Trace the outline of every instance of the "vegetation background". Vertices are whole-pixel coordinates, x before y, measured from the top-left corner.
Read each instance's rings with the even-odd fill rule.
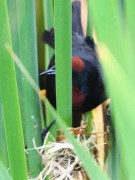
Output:
[[[56,58],[58,67],[64,68],[58,68],[57,75],[58,108],[57,112],[52,108],[46,99],[42,98],[45,102],[47,110],[47,116],[46,123],[43,118],[38,86],[38,71],[44,70],[48,63],[52,52],[46,48],[44,53],[44,47],[41,41],[41,33],[43,29],[51,27],[53,23],[53,13],[53,2],[49,0],[40,1],[26,0],[1,0],[0,13],[0,97],[0,179],[5,180],[12,179],[16,180],[20,179],[24,180],[30,177],[36,177],[42,169],[41,159],[36,151],[32,150],[26,153],[24,148],[33,149],[34,145],[41,146],[41,129],[45,127],[45,123],[48,124],[53,116],[57,121],[57,126],[62,128],[69,140],[73,145],[81,161],[82,161],[88,175],[92,179],[118,179],[126,180],[135,178],[134,163],[135,159],[134,130],[135,125],[134,118],[135,96],[134,70],[135,64],[134,38],[135,30],[134,20],[135,10],[135,1],[123,0],[110,1],[106,0],[102,1],[87,0],[87,5],[82,1],[84,7],[82,15],[86,16],[85,8],[88,7],[88,19],[84,21],[84,30],[88,23],[87,33],[90,34],[90,28],[92,25],[98,44],[98,51],[104,71],[104,75],[106,79],[106,87],[111,100],[112,127],[110,145],[110,150],[106,161],[107,165],[107,169],[99,167],[95,162],[90,155],[86,154],[83,147],[79,143],[75,143],[74,139],[67,129],[66,124],[71,125],[71,80],[71,64],[70,60],[71,54],[71,8],[70,1],[55,0],[54,7],[54,23],[56,30]],[[65,70],[64,66],[69,76],[64,76],[60,82],[59,71],[64,74]],[[69,57],[69,61],[65,62],[58,61],[63,57]],[[59,32],[60,28],[64,37],[60,37]],[[101,128],[103,128],[102,119],[100,114]],[[57,133],[54,127],[52,133]],[[10,169],[9,173],[4,169]],[[67,16],[62,16],[64,12]],[[93,22],[90,27],[89,22]],[[66,99],[63,94],[67,94]],[[58,98],[60,94],[62,98]]]

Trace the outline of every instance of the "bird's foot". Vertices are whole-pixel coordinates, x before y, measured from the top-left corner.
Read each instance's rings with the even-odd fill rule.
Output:
[[[87,127],[87,125],[82,125],[82,126],[74,128],[73,127],[69,128],[69,130],[72,134],[76,136],[79,135],[84,135],[89,136],[93,135],[106,134],[108,133],[108,131],[104,132],[87,132],[85,131]],[[61,129],[58,129],[57,131],[58,135],[56,139],[57,141],[61,141],[66,140],[66,137]]]

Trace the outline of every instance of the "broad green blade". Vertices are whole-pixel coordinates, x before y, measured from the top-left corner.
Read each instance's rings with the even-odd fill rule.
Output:
[[[43,6],[43,2],[41,1],[36,1],[36,21],[37,37],[37,44],[38,48],[37,46],[38,54],[38,60],[39,72],[42,72],[44,69],[45,65],[44,58],[45,60],[44,52],[44,48],[42,38],[42,33],[44,29],[44,21]]]
[[[5,133],[4,122],[4,117],[2,104],[1,93],[0,91],[0,160],[7,169],[9,168],[8,159],[7,149],[7,145]]]
[[[104,59],[104,63],[103,64],[107,79],[109,83],[109,88],[111,96],[111,100],[113,117],[114,125],[117,136],[117,144],[119,144],[120,148],[119,147],[120,155],[120,159],[121,157],[119,169],[120,170],[116,169],[118,170],[120,179],[127,179],[127,177],[132,179],[135,175],[134,169],[133,167],[133,163],[135,159],[135,155],[134,150],[135,150],[134,141],[132,137],[134,136],[134,129],[135,125],[134,120],[135,92],[135,87],[134,85],[127,74],[119,64],[114,57],[109,51],[109,50],[104,51],[104,47],[101,51],[105,53],[102,59]],[[133,147],[130,150],[130,157],[129,154],[129,147]],[[115,70],[112,70],[112,67],[115,67]],[[125,133],[126,130],[128,130],[128,133]],[[123,176],[122,170],[125,174]],[[118,77],[115,77],[117,73]],[[124,168],[126,171],[123,171]],[[112,173],[116,173],[115,171]]]
[[[12,180],[11,176],[9,174],[2,163],[0,161],[0,179],[3,180]]]
[[[132,43],[132,47],[133,46],[135,45],[135,28],[134,19],[135,13],[134,8],[135,10],[135,4],[134,0],[130,0],[129,2],[129,0],[125,0],[124,3],[125,12],[126,16],[126,23],[125,21],[127,28],[128,26],[128,29],[129,37]]]
[[[20,60],[31,75],[37,84],[38,84],[38,74],[37,55],[37,43],[36,30],[35,1],[31,0],[27,1],[27,0],[22,1],[16,0],[17,5],[18,25],[19,42],[20,52]],[[22,82],[22,90],[21,88],[22,94],[21,105],[23,110],[22,113],[22,121],[24,126],[25,140],[25,145],[27,148],[31,148],[34,146],[33,141],[34,139],[37,146],[41,146],[41,113],[40,109],[41,107],[38,95],[35,92],[25,77],[22,72],[20,81]],[[37,176],[41,169],[41,160],[36,151],[35,150],[28,152],[27,157],[28,163],[29,175],[33,177]]]
[[[113,122],[117,139],[117,143],[119,146],[116,145],[116,152],[118,157],[118,151],[120,154],[120,162],[116,161],[115,160],[116,164],[113,163],[112,169],[114,175],[116,179],[131,179],[135,177],[135,173],[133,169],[133,163],[135,159],[135,154],[134,152],[135,148],[133,140],[135,123],[134,122],[135,90],[135,85],[134,81],[135,71],[134,72],[135,64],[135,56],[134,52],[133,39],[131,39],[131,34],[133,38],[134,28],[134,24],[133,17],[134,11],[133,13],[134,2],[129,1],[124,4],[126,9],[125,16],[125,24],[123,25],[120,20],[121,13],[118,13],[118,3],[115,1],[109,1],[105,0],[101,2],[92,0],[88,2],[91,4],[91,12],[98,37],[99,37],[100,47],[100,54],[103,55],[102,57],[104,68],[104,70],[108,84],[108,91],[111,97],[112,115]],[[129,147],[133,147],[130,150],[130,156],[129,153]],[[124,132],[128,129],[128,133]]]
[[[54,7],[53,0],[45,0],[43,1],[44,13],[44,20],[45,28],[46,30],[50,30],[50,28],[54,27]],[[45,45],[45,69],[47,69],[50,61],[54,53],[54,50],[46,44]],[[49,112],[46,106],[46,125],[49,125],[54,118]],[[55,137],[57,133],[56,132],[56,126],[54,125],[50,130],[51,134],[52,133]]]
[[[49,0],[48,2],[48,0],[44,0],[43,2],[44,12],[44,20],[45,28],[46,30],[50,30],[50,28],[54,27],[54,13],[53,0]],[[45,61],[45,67],[47,68],[51,58],[54,53],[54,50],[47,45],[45,45],[45,58],[46,56]]]
[[[25,180],[27,177],[26,161],[24,149],[23,135],[22,128],[20,109],[19,102],[17,87],[16,80],[15,69],[13,60],[13,56],[10,56],[5,47],[8,43],[12,48],[11,43],[11,39],[8,20],[7,9],[6,1],[2,0],[1,3],[0,10],[1,14],[0,19],[1,28],[0,32],[1,36],[0,39],[1,43],[0,44],[0,58],[1,56],[0,65],[0,85],[2,101],[4,118],[4,122],[8,149],[9,165],[11,174],[14,180],[18,180],[20,177]]]
[[[120,143],[119,145],[118,140],[116,134],[115,135],[116,131],[115,133],[112,126],[111,128],[110,139],[109,143],[110,147],[110,149],[108,153],[108,173],[111,179],[114,179],[119,180],[120,178],[120,161],[121,163],[120,154]]]
[[[87,122],[87,126],[86,131],[91,132],[92,132],[93,122],[92,116],[92,112],[89,112],[84,114],[86,122]]]
[[[71,3],[70,1],[66,1],[60,0],[59,1],[55,0],[54,2],[55,22],[54,21],[55,27],[55,48],[56,68],[56,83],[57,109],[58,111],[61,115],[68,126],[71,126],[72,112],[72,93],[71,89],[72,85],[72,37],[71,13]]]
[[[46,0],[43,0],[44,10],[44,18],[45,28],[47,28],[47,30],[48,30],[53,27],[54,23],[54,11],[53,0],[48,0],[50,1]]]
[[[135,2],[131,0],[132,1],[129,1],[125,0],[123,3],[125,16],[124,21],[124,30],[125,34],[123,34],[124,52],[125,54],[124,55],[126,58],[125,67],[126,65],[126,70],[130,77],[129,77],[132,81],[133,84],[134,82],[134,77],[135,61],[134,62],[135,53],[134,49],[135,43],[135,29],[134,18],[135,14],[134,10],[135,6]]]
[[[88,1],[91,15],[91,17],[93,21],[93,25],[95,28],[97,37],[99,41],[99,43],[102,42],[108,46],[112,51],[114,54],[115,55],[119,57],[119,62],[120,62],[122,66],[124,66],[123,61],[125,60],[124,56],[123,47],[123,39],[119,21],[119,19],[117,11],[118,10],[117,3],[114,1],[110,1],[106,0],[102,2],[103,1],[97,0],[98,1],[90,0]],[[118,42],[117,45],[116,47],[116,42]]]
[[[18,55],[19,58],[20,56],[20,50],[19,39],[18,24],[18,20],[17,5],[16,0],[8,0],[7,3],[8,16],[9,20],[9,24],[11,36],[12,47],[14,52]],[[20,111],[23,112],[23,107],[21,106],[22,102],[22,79],[21,81],[22,77],[21,72],[16,66],[15,64],[15,69],[17,84],[19,90],[18,91],[20,107]],[[21,113],[21,118],[23,115],[23,113]]]

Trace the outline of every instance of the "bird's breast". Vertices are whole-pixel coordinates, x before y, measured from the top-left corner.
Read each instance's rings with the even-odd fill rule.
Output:
[[[80,92],[78,87],[73,87],[72,92],[72,99],[73,103],[72,101],[73,105],[73,109],[74,107],[76,109],[77,107],[77,109],[80,108],[83,103],[83,102],[85,98],[85,94],[81,92]]]

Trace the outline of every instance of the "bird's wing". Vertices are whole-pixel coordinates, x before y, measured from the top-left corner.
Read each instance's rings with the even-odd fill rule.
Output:
[[[43,42],[44,42],[50,46],[50,47],[54,48],[55,47],[54,38],[54,28],[51,28],[50,31],[45,30],[42,35],[42,38]]]
[[[94,39],[89,36],[86,36],[85,41],[88,45],[89,46],[94,50],[95,50],[95,44]]]

